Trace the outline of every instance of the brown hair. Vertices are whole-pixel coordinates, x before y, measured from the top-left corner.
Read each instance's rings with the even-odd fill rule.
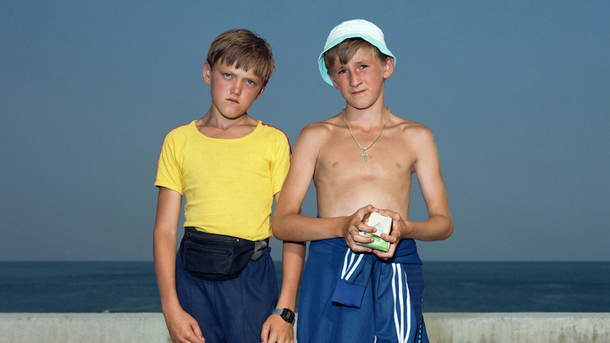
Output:
[[[347,64],[359,49],[363,49],[367,53],[371,54],[374,58],[378,58],[384,64],[388,56],[384,54],[376,47],[362,38],[357,37],[355,38],[349,38],[338,44],[324,53],[324,62],[329,74],[337,58],[338,57],[341,64]]]
[[[275,69],[273,55],[269,44],[262,38],[250,31],[245,29],[234,29],[225,32],[220,35],[211,43],[206,60],[212,69],[216,62],[222,62],[229,66],[233,65],[237,68],[242,68],[247,72],[251,67],[254,73],[263,80],[265,86]]]

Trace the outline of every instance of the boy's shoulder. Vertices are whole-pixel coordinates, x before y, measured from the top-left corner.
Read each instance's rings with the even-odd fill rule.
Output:
[[[263,121],[259,121],[260,131],[266,138],[275,140],[282,143],[286,142],[290,147],[291,144],[287,134],[282,130],[275,126],[269,124]]]
[[[192,126],[195,125],[196,120],[190,122],[176,127],[172,129],[167,133],[166,137],[173,136],[182,136],[187,135],[191,133],[193,129]]]
[[[394,114],[393,113],[389,120],[388,127],[396,127],[400,130],[406,133],[411,132],[416,133],[420,133],[431,132],[429,128],[423,124],[405,119]]]
[[[268,134],[275,135],[286,136],[285,132],[279,128],[275,126],[265,122],[261,120],[257,121],[260,123],[261,130],[265,131]]]
[[[392,115],[389,122],[386,130],[396,138],[407,144],[412,144],[422,146],[429,146],[430,144],[434,144],[434,136],[430,128],[420,123],[404,119],[395,115]]]
[[[322,121],[310,123],[303,128],[302,133],[309,134],[331,134],[335,130],[341,128],[344,124],[339,114],[327,119]]]
[[[342,125],[344,125],[338,115],[333,117],[326,120],[311,123],[305,126],[301,131],[299,135],[299,139],[302,143],[307,145],[318,146],[323,144],[332,137],[334,133],[341,129]]]
[[[192,127],[196,121],[192,121],[192,122],[185,124],[179,126],[172,129],[168,132],[164,138],[164,144],[170,143],[184,142],[188,140],[189,136],[193,135],[193,129]]]

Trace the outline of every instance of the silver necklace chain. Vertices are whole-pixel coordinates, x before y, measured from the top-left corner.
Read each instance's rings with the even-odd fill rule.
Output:
[[[376,137],[370,144],[365,147],[363,147],[355,136],[352,129],[346,119],[345,114],[345,109],[343,109],[341,115],[342,113],[342,118],[349,130],[351,135],[362,151],[361,157],[362,156],[363,157],[365,162],[367,162],[367,157],[369,156],[366,152],[366,150],[370,148],[380,137],[387,124],[388,124],[390,112],[389,109],[386,118],[385,122],[382,127],[380,131]]]

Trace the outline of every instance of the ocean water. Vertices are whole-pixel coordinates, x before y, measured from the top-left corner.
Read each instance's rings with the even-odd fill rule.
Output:
[[[424,312],[610,312],[610,262],[426,262],[424,266],[424,277],[426,281],[424,296]],[[56,312],[60,313],[77,312],[101,312],[106,309],[112,312],[160,312],[161,308],[152,262],[0,262],[0,312]],[[281,281],[281,265],[276,263],[278,271],[278,286]]]

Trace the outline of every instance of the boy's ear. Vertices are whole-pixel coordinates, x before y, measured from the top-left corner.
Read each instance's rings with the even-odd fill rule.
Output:
[[[204,64],[203,70],[202,74],[203,74],[204,81],[206,84],[210,84],[211,82],[211,74],[212,68],[208,62],[206,61]]]
[[[383,76],[384,80],[389,78],[393,73],[394,69],[394,59],[391,57],[387,57],[386,60],[384,67],[384,71]]]
[[[266,85],[264,87],[263,85],[255,99],[256,100],[260,97],[265,89]]]

